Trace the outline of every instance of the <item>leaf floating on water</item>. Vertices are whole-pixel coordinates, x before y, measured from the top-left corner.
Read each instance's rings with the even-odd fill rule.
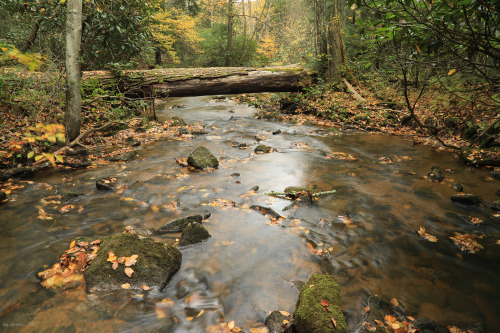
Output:
[[[370,307],[368,306],[367,306],[363,308],[361,312],[362,315],[364,315],[370,311]]]
[[[463,252],[474,253],[478,252],[481,249],[483,249],[483,246],[478,243],[475,239],[476,236],[471,234],[462,234],[455,232],[455,236],[454,237],[450,237],[454,242],[457,247]]]
[[[117,267],[118,269],[118,265],[119,265],[117,261],[114,261],[112,265],[112,269],[115,270],[116,270]]]
[[[132,268],[128,267],[127,266],[124,270],[125,274],[129,277],[131,277],[134,272],[134,270]]]
[[[146,291],[147,291],[152,289],[150,287],[146,285],[142,285],[141,288],[142,289]]]
[[[125,289],[129,289],[131,287],[130,283],[125,283],[121,285],[121,288]]]
[[[476,217],[468,217],[470,218],[470,222],[475,225],[477,225],[483,223],[483,220],[480,219]]]
[[[467,331],[461,329],[455,326],[449,325],[448,324],[447,328],[450,333],[467,333]]]
[[[418,234],[422,237],[431,242],[437,242],[438,238],[426,232],[426,231],[424,227],[420,227]]]
[[[496,244],[500,245],[500,240],[497,240]]]

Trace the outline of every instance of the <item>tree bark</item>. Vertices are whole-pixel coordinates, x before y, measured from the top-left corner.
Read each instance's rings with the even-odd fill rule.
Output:
[[[81,73],[79,59],[79,54],[81,42],[82,24],[82,0],[67,0],[67,7],[66,36],[66,84],[67,88],[66,97],[66,109],[64,121],[66,130],[66,141],[70,142],[77,138],[80,133],[81,119]]]
[[[233,29],[233,0],[228,0],[227,15],[228,15],[227,20],[228,18],[227,25],[227,45],[226,49],[225,66],[230,66],[232,61],[232,51]]]

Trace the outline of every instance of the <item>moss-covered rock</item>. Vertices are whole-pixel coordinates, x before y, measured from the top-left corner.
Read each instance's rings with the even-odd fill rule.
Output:
[[[270,153],[272,151],[272,147],[265,145],[258,145],[254,150],[255,153]]]
[[[197,223],[201,223],[203,219],[204,218],[200,215],[191,215],[193,216],[189,216],[176,219],[165,224],[161,227],[159,229],[155,230],[155,233],[160,234],[180,232],[182,232],[185,227],[189,224],[195,222]]]
[[[179,246],[186,246],[198,243],[203,241],[211,237],[211,236],[204,226],[200,223],[193,222],[189,224],[183,229],[182,234],[179,241]]]
[[[218,167],[219,163],[218,159],[206,148],[202,146],[199,146],[189,155],[187,161],[189,165],[197,169],[201,169],[216,168]]]
[[[121,289],[123,284],[130,284],[130,289],[140,289],[144,285],[154,290],[160,290],[164,288],[170,279],[180,268],[182,256],[180,251],[172,246],[164,243],[158,242],[151,238],[141,238],[137,234],[129,233],[121,233],[108,237],[101,237],[101,245],[96,257],[87,269],[84,274],[87,285],[87,289],[91,292],[101,290],[112,290]],[[117,268],[113,271],[112,264],[108,259],[110,250],[117,258],[124,257],[129,257],[133,255],[137,255],[137,262],[131,266],[134,272],[130,277],[125,274],[125,264],[119,264]]]
[[[84,193],[82,192],[66,191],[62,191],[61,194],[61,200],[64,202],[68,201],[77,197],[80,196],[84,195]]]
[[[301,289],[296,306],[293,323],[297,333],[316,333],[347,332],[347,326],[340,304],[340,286],[334,277],[330,275],[316,273],[311,276],[309,280]],[[332,322],[332,317],[335,321],[336,325]]]
[[[288,323],[292,323],[292,316],[288,314],[289,315],[285,315],[283,311],[274,311],[265,319],[265,324],[269,331],[269,333],[282,333],[284,328],[288,328]]]
[[[284,193],[292,195],[294,195],[300,192],[311,192],[315,191],[311,188],[302,187],[294,186],[289,186],[284,189]]]
[[[172,126],[185,126],[187,125],[185,121],[182,118],[178,117],[172,117],[172,121],[173,121],[171,125]]]

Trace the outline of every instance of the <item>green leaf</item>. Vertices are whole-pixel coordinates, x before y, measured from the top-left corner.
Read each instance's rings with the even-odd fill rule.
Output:
[[[30,151],[27,156],[28,159],[32,158],[34,155],[34,151]]]

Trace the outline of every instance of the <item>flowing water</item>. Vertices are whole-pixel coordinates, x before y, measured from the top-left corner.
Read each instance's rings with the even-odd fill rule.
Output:
[[[261,326],[271,310],[293,311],[298,296],[297,281],[306,281],[313,272],[335,274],[341,286],[341,299],[351,332],[363,319],[361,313],[369,295],[375,294],[388,299],[396,297],[404,314],[436,320],[441,332],[447,324],[461,325],[481,321],[492,333],[500,327],[500,243],[499,220],[487,206],[468,207],[452,203],[449,197],[456,193],[450,186],[454,181],[462,183],[466,192],[480,195],[487,203],[497,200],[498,181],[490,178],[487,170],[466,167],[450,154],[415,145],[405,138],[374,134],[330,132],[319,127],[253,120],[254,109],[228,100],[215,102],[208,97],[174,98],[169,104],[184,104],[186,108],[167,108],[159,113],[160,121],[179,115],[188,122],[203,121],[208,133],[188,140],[161,140],[140,149],[138,160],[128,163],[114,163],[84,170],[51,171],[38,175],[11,196],[14,200],[0,206],[0,310],[3,330],[48,331],[135,331],[200,332],[219,321],[234,322],[244,330]],[[182,249],[182,267],[163,292],[141,292],[125,290],[87,294],[82,287],[61,291],[47,290],[40,286],[36,273],[53,264],[75,236],[111,235],[129,225],[144,229],[157,228],[174,218],[207,212],[212,214],[205,225],[212,236],[208,241]],[[314,205],[283,210],[291,201],[264,194],[291,186],[311,186],[317,191],[337,191],[316,201]],[[177,165],[174,158],[186,157],[198,145],[205,146],[221,159],[220,168],[212,172],[192,172]],[[66,190],[86,192],[69,202],[76,207],[67,213],[57,213],[61,205],[50,204],[43,206],[55,219],[44,221],[37,219],[42,199]],[[449,237],[456,232],[483,235],[478,241],[485,248],[474,254],[462,254]],[[103,193],[95,189],[95,180],[110,175],[128,183],[128,188],[120,193]],[[270,207],[287,218],[277,224],[247,207],[254,204]],[[432,182],[424,177],[434,164],[446,169],[444,182]],[[266,136],[264,143],[278,150],[268,154],[254,155],[257,134]],[[439,239],[435,244],[415,233],[421,226]],[[236,207],[211,206],[215,199],[234,200]],[[178,235],[156,237],[172,244]],[[468,215],[484,222],[478,225],[467,222]],[[233,147],[234,142],[249,144],[247,150]],[[345,159],[339,153],[351,154],[356,160]],[[326,250],[320,255],[311,252],[312,248]],[[249,189],[256,185],[260,187],[255,196]],[[282,134],[271,135],[278,128]]]

